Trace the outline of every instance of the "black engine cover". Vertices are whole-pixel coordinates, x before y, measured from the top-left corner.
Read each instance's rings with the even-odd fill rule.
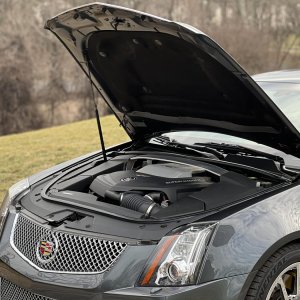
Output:
[[[143,195],[154,192],[164,193],[170,204],[168,208],[162,209],[157,213],[152,216],[160,218],[172,215],[173,216],[179,215],[187,213],[213,209],[231,203],[248,196],[258,191],[260,189],[256,186],[256,182],[240,174],[231,171],[221,170],[220,175],[213,174],[207,169],[200,166],[186,165],[178,163],[159,163],[157,164],[148,164],[136,170],[119,171],[98,176],[91,184],[90,190],[99,196],[99,200],[105,201],[105,193],[108,191],[119,193],[130,192],[138,192]]]
[[[146,193],[151,192],[164,192],[167,196],[167,197],[171,202],[175,202],[179,193],[183,191],[190,191],[188,192],[198,191],[213,183],[210,178],[206,176],[200,177],[172,178],[168,178],[145,174],[134,171],[121,171],[98,176],[93,182],[90,187],[92,191],[101,197],[104,197],[107,190],[118,192],[143,191]]]

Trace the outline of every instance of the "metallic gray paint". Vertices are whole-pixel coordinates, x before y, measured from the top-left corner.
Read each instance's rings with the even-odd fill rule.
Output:
[[[294,70],[282,70],[270,72],[259,74],[254,75],[253,78],[255,81],[259,82],[288,83],[300,84],[300,72],[299,68]]]
[[[200,282],[204,282],[235,275],[248,273],[258,270],[268,257],[277,250],[286,244],[300,239],[300,207],[299,203],[300,197],[300,186],[298,185],[292,188],[275,195],[237,212],[230,216],[220,221],[218,230],[214,240],[208,252],[207,259],[203,271]]]
[[[153,299],[177,300],[188,299],[192,300],[196,299],[215,300],[219,299],[226,300],[240,300],[244,299],[244,293],[241,294],[242,288],[247,278],[246,274],[209,282],[197,286],[177,287],[166,287],[159,289],[148,287],[137,287],[131,286],[124,288],[111,290],[103,293],[99,288],[91,290],[78,288],[66,288],[58,286],[53,287],[53,286],[42,283],[32,281],[8,268],[4,263],[0,262],[0,274],[4,277],[21,287],[58,300],[83,300],[87,299],[92,300],[115,300],[119,299],[126,300],[138,299],[142,300]],[[250,274],[251,278],[254,274]]]
[[[214,239],[208,250],[206,261],[203,267],[198,286],[184,287],[172,287],[159,289],[134,287],[143,269],[146,260],[155,248],[155,245],[143,246],[129,246],[114,266],[106,274],[90,275],[58,274],[37,271],[17,255],[9,244],[9,238],[15,215],[13,211],[9,215],[0,244],[0,257],[5,263],[0,265],[0,275],[12,281],[11,275],[12,271],[7,272],[7,265],[19,273],[15,283],[50,297],[58,299],[136,299],[150,299],[154,297],[158,299],[199,299],[199,296],[207,300],[243,299],[256,271],[272,253],[284,245],[300,238],[300,208],[298,204],[300,191],[300,186],[296,185],[292,188],[231,214],[220,221]],[[33,280],[29,287],[25,285],[28,280]],[[150,295],[150,291],[157,291],[156,293]]]
[[[214,239],[208,250],[206,260],[203,266],[198,286],[175,288],[163,288],[153,295],[149,293],[157,289],[135,287],[147,259],[155,249],[155,245],[141,246],[129,246],[114,266],[105,274],[90,275],[56,274],[38,271],[22,259],[10,246],[9,239],[16,211],[12,207],[8,217],[0,243],[0,257],[3,262],[0,266],[0,275],[15,283],[40,294],[58,299],[150,299],[154,297],[158,299],[198,299],[201,295],[204,299],[225,300],[243,299],[246,293],[255,273],[269,256],[284,245],[296,240],[300,240],[300,208],[299,204],[300,186],[296,184],[291,188],[285,190],[251,205],[251,201],[244,203],[244,209],[233,206],[224,212],[217,212],[205,220],[220,220]],[[56,172],[69,167],[69,163],[65,163],[59,167],[55,168]],[[52,171],[43,174],[51,175]],[[35,182],[39,179],[37,175]]]

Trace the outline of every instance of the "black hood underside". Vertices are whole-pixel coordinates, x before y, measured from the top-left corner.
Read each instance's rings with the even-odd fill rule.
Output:
[[[149,135],[165,132],[185,130],[210,131],[228,134],[252,140],[297,156],[299,152],[300,137],[298,132],[276,106],[244,70],[219,46],[202,32],[188,26],[123,8],[101,4],[93,4],[66,12],[48,21],[46,27],[54,32],[71,53],[87,74],[91,71],[93,82],[132,139],[139,139]]]

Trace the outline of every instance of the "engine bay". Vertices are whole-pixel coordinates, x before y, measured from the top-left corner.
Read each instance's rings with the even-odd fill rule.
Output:
[[[133,164],[129,170],[115,172],[98,176],[91,184],[90,189],[97,196],[101,197],[101,201],[105,201],[117,204],[123,207],[143,213],[147,217],[159,213],[161,209],[166,208],[184,198],[186,202],[193,198],[197,197],[196,193],[212,184],[217,178],[213,174],[209,174],[207,170],[198,166],[182,164],[176,162],[156,161],[140,158],[135,160]]]
[[[112,214],[135,219],[163,219],[212,210],[247,198],[262,192],[277,183],[269,178],[249,171],[226,168],[210,163],[184,156],[168,153],[152,153],[154,154],[129,155],[118,155],[105,162],[94,162],[62,176],[44,193],[49,199],[62,202],[66,204],[71,203],[79,207],[90,207]]]

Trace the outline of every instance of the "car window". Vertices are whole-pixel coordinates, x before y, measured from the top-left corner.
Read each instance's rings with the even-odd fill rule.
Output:
[[[261,151],[271,152],[278,151],[274,149],[264,145],[259,144],[255,142],[241,138],[224,134],[214,132],[194,131],[183,131],[179,132],[174,132],[163,135],[165,135],[180,142],[185,144],[204,143],[208,143],[212,142],[221,143],[234,144],[252,148],[260,148]]]
[[[208,143],[212,142],[217,143],[223,143],[239,145],[243,146],[257,150],[275,155],[281,156],[285,161],[286,166],[288,167],[300,169],[300,159],[291,155],[288,155],[278,150],[252,141],[237,137],[219,133],[212,132],[190,131],[183,131],[179,132],[175,132],[169,133],[164,134],[164,135],[176,140],[181,143],[185,144],[190,145],[197,143]]]
[[[300,133],[300,84],[291,83],[257,82],[267,94],[274,102],[296,128]]]
[[[209,132],[186,131],[184,132],[167,133],[166,135],[183,143],[188,144],[213,142],[235,144],[259,150],[265,152],[281,156],[284,158],[287,165],[300,168],[300,160],[297,158],[290,155],[287,155],[280,151],[252,141],[237,137],[224,134]],[[292,83],[285,83],[257,82],[296,128],[300,132],[300,84]]]

